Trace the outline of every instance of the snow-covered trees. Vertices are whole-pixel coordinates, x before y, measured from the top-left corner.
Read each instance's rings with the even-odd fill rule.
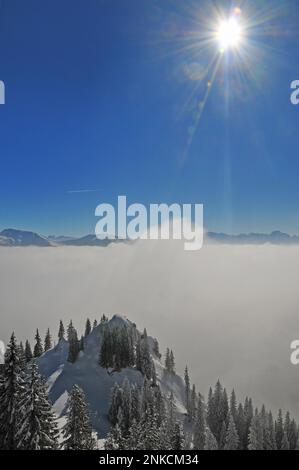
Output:
[[[165,367],[167,371],[168,372],[172,374],[176,373],[175,372],[175,362],[174,355],[173,351],[168,348],[166,349],[165,362]]]
[[[135,365],[135,361],[134,340],[132,330],[126,327],[120,328],[111,328],[113,329],[105,328],[103,331],[103,336],[99,360],[100,365],[105,368],[112,368],[116,370],[120,370],[126,367],[132,367]]]
[[[20,352],[13,333],[6,352],[4,373],[1,379],[0,390],[0,448],[9,450],[22,449],[52,449],[57,447],[57,429],[55,419],[49,402],[47,396],[46,388],[38,372],[37,364],[31,363],[28,373],[22,366],[22,362],[20,356]]]
[[[84,334],[80,340],[72,322],[68,325],[67,336],[69,343],[68,361],[75,362],[79,352],[86,348],[86,355],[80,354],[79,361],[89,356],[94,346],[100,349],[99,362],[102,367],[111,368],[107,376],[114,377],[120,369],[135,368],[135,372],[122,370],[125,379],[121,385],[115,385],[111,397],[111,403],[108,416],[112,427],[105,444],[106,449],[178,450],[183,449],[206,450],[234,450],[238,449],[263,450],[286,450],[299,448],[299,435],[297,425],[288,412],[284,415],[280,409],[276,421],[265,406],[253,411],[252,399],[247,398],[240,404],[233,389],[229,400],[225,389],[218,380],[214,389],[210,389],[207,404],[191,383],[188,368],[185,369],[184,381],[175,375],[174,356],[169,348],[166,353],[164,374],[160,358],[158,342],[147,336],[146,330],[140,335],[135,325],[118,319],[111,324],[104,315],[96,331],[91,334],[91,324],[87,318]],[[27,340],[24,347],[17,343],[13,334],[7,349],[4,369],[0,378],[0,449],[56,449],[58,438],[56,422],[47,394],[45,385],[38,371],[38,363],[44,364],[50,355],[63,352],[64,360],[67,354],[63,323],[59,324],[60,345],[40,359],[40,355],[51,348],[53,342],[48,328],[43,348],[38,330],[35,337],[34,356]],[[63,449],[90,449],[95,447],[89,413],[83,391],[75,384],[70,394],[66,425],[63,429]],[[97,422],[95,409],[92,422]],[[184,417],[184,404],[188,415]]]
[[[93,449],[95,446],[95,442],[92,434],[92,430],[89,413],[85,398],[84,392],[76,385],[74,385],[70,393],[68,406],[69,410],[66,423],[63,429],[63,433],[64,439],[63,444],[63,448],[67,450],[84,450]]]
[[[55,449],[58,445],[58,431],[56,421],[51,404],[48,399],[47,394],[46,387],[39,373],[37,364],[33,362],[30,367],[26,385],[21,402],[21,412],[19,427],[17,432],[18,442],[18,447],[27,450],[36,450]]]
[[[218,446],[217,441],[215,437],[208,426],[206,428],[205,439],[205,443],[204,450],[215,451],[213,450],[218,450]]]
[[[171,393],[166,403],[159,387],[151,382],[145,377],[142,387],[137,387],[126,381],[120,386],[116,385],[113,391],[111,404],[109,413],[109,417],[113,427],[107,439],[105,449],[148,449],[146,450],[174,449],[179,450],[185,448],[185,439],[183,430],[176,418],[176,407],[173,394]]]
[[[12,335],[6,351],[4,373],[1,378],[0,389],[0,448],[6,450],[11,450],[18,449],[20,444],[19,427],[20,417],[26,412],[22,408],[22,401],[25,390],[25,378],[24,373],[21,367],[19,348],[14,333]]]
[[[230,412],[229,416],[229,420],[226,434],[225,438],[225,442],[224,449],[227,450],[237,450],[239,445],[239,437],[236,428],[233,416]]]
[[[207,423],[211,431],[215,437],[219,446],[223,447],[225,443],[224,441],[227,422],[228,410],[228,401],[226,391],[222,386],[218,380],[216,384],[214,392],[210,391],[209,396],[207,416]]]

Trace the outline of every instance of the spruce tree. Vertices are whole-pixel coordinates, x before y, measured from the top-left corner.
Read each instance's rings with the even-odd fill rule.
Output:
[[[52,339],[51,337],[49,328],[48,327],[47,332],[45,337],[44,346],[44,351],[47,351],[51,349],[52,347]]]
[[[89,318],[87,318],[85,328],[85,336],[88,336],[90,334],[91,330],[91,323]]]
[[[26,385],[23,372],[21,368],[21,363],[19,350],[14,333],[12,335],[5,354],[5,362],[3,374],[1,378],[0,391],[0,448],[3,450],[15,450],[19,448],[20,441],[19,432],[20,419],[27,410],[22,409],[22,401],[25,391]]]
[[[186,364],[184,375],[185,389],[185,404],[187,412],[187,414],[190,418],[190,403],[191,399],[190,392],[190,380],[188,370],[188,368]]]
[[[283,435],[282,441],[281,444],[281,448],[279,449],[284,450],[290,450],[290,447],[287,435],[287,434],[284,430]]]
[[[274,427],[272,414],[270,411],[266,416],[265,422],[264,425],[264,450],[276,450],[275,432]]]
[[[288,436],[288,440],[290,445],[290,450],[295,450],[298,436],[297,427],[296,423],[294,419],[293,418],[290,424]]]
[[[233,417],[235,424],[237,420],[237,402],[235,392],[233,388],[230,398],[230,413]]]
[[[205,445],[205,430],[206,426],[205,421],[205,413],[204,404],[201,395],[199,395],[198,399],[198,403],[195,421],[194,427],[193,438],[193,448],[196,450],[203,450]]]
[[[263,431],[260,420],[260,416],[256,414],[255,415],[252,419],[252,421],[249,432],[249,440],[248,449],[251,450],[263,450],[264,446],[263,439]]]
[[[143,338],[141,342],[141,372],[145,375],[147,379],[151,379],[152,375],[152,362],[149,349],[148,339],[146,329],[145,329],[143,334]]]
[[[277,449],[280,450],[281,448],[284,432],[283,418],[282,414],[282,410],[280,409],[278,413],[278,418],[276,424],[275,433]]]
[[[41,340],[39,333],[39,331],[37,328],[35,337],[36,343],[34,347],[34,356],[35,358],[40,357],[43,353],[43,348]]]
[[[194,384],[193,384],[191,392],[190,401],[190,411],[189,409],[191,419],[193,419],[194,418],[196,413],[197,403],[196,388]]]
[[[169,348],[166,349],[165,362],[165,368],[167,372],[170,372],[171,371],[170,358],[170,352]]]
[[[175,374],[175,363],[174,354],[172,350],[170,352],[169,362],[170,360],[170,372],[173,374]]]
[[[233,416],[230,412],[229,417],[229,422],[226,434],[225,441],[224,449],[227,450],[237,450],[239,445],[239,437],[236,428]]]
[[[63,433],[64,439],[63,444],[63,448],[67,450],[89,450],[95,448],[95,442],[92,436],[92,429],[90,419],[89,412],[84,393],[78,385],[74,385],[70,393],[68,404],[68,412],[67,421],[63,429]]]
[[[60,341],[65,339],[64,337],[65,333],[65,330],[62,320],[60,320],[59,329],[58,336],[58,340]]]
[[[208,426],[206,427],[205,440],[205,445],[204,450],[215,451],[213,450],[218,450],[218,446],[217,441],[215,437]]]
[[[27,364],[29,362],[30,362],[33,357],[32,350],[31,351],[31,346],[28,340],[26,340],[25,345],[25,355]]]
[[[242,450],[247,448],[247,442],[246,427],[246,423],[243,406],[240,402],[238,408],[236,422],[236,426],[239,437],[240,438],[239,449]]]
[[[18,432],[19,440],[19,447],[26,450],[41,450],[56,449],[58,445],[58,430],[56,420],[52,408],[47,395],[46,386],[41,377],[38,371],[38,367],[36,363],[32,363],[30,367],[30,372],[25,393],[21,403],[22,407],[25,411],[22,415]]]
[[[68,336],[69,338],[69,345],[68,362],[74,363],[75,362],[80,351],[80,342],[79,342],[76,329],[72,326]]]

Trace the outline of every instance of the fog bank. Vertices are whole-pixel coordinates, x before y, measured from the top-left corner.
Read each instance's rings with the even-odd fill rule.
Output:
[[[32,339],[37,326],[43,334],[49,325],[55,338],[60,317],[66,324],[71,317],[76,327],[81,330],[87,316],[99,318],[102,313],[110,315],[117,313],[125,315],[137,324],[140,329],[146,326],[149,333],[159,339],[162,353],[167,345],[174,350],[178,371],[182,372],[187,362],[192,380],[205,395],[210,384],[214,384],[219,377],[228,389],[235,387],[238,396],[251,395],[257,404],[265,403],[267,407],[289,409],[299,417],[299,367],[290,365],[290,342],[299,338],[299,297],[298,293],[299,265],[299,247],[271,246],[239,246],[207,245],[199,252],[184,252],[181,241],[141,241],[133,245],[112,245],[106,248],[78,247],[38,248],[0,248],[0,339],[6,342],[13,329],[19,340]]]

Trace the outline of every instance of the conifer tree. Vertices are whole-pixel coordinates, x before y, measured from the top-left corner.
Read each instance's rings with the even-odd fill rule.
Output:
[[[206,427],[205,440],[205,445],[204,450],[215,451],[213,450],[218,450],[218,446],[217,441],[215,437],[208,426]]]
[[[1,378],[0,391],[0,448],[3,450],[15,450],[19,448],[20,439],[19,438],[19,427],[20,419],[24,412],[21,405],[26,386],[23,373],[21,368],[19,350],[14,333],[12,335],[5,354],[5,362],[3,374]]]
[[[230,398],[230,408],[229,406],[230,413],[233,417],[235,424],[237,420],[237,402],[235,392],[233,388]]]
[[[260,416],[256,413],[252,419],[252,421],[249,432],[249,440],[248,449],[251,450],[263,450],[264,446],[263,439],[263,431],[260,420]]]
[[[69,345],[68,362],[74,363],[76,360],[80,351],[80,342],[79,342],[76,329],[71,325],[71,330],[70,328],[68,336],[69,340]]]
[[[205,428],[206,430],[205,415],[204,404],[201,395],[199,395],[198,399],[198,403],[195,421],[194,427],[193,440],[193,448],[196,450],[203,450],[205,446]]]
[[[228,401],[226,392],[218,380],[215,387],[214,393],[209,397],[208,408],[208,425],[211,431],[215,437],[219,447],[221,439],[223,444],[223,439],[225,434],[226,428],[227,423],[226,422],[228,411]]]
[[[28,340],[26,340],[25,345],[25,355],[27,364],[29,362],[30,362],[33,357],[32,350],[31,351],[31,346]]]
[[[172,350],[170,352],[170,359],[169,357],[170,365],[170,372],[173,374],[175,374],[175,363],[174,354]]]
[[[169,348],[166,349],[165,362],[165,368],[167,372],[170,372],[171,371],[170,358],[170,352]]]
[[[87,318],[85,328],[85,336],[88,336],[90,334],[91,330],[91,323],[89,318]]]
[[[296,423],[294,419],[293,418],[290,424],[288,435],[288,439],[290,446],[290,450],[295,450],[298,436],[297,427]]]
[[[25,411],[22,415],[18,432],[19,442],[19,448],[27,450],[39,450],[56,449],[58,445],[58,432],[56,419],[52,411],[52,407],[47,395],[46,386],[39,373],[37,364],[33,362],[30,367],[30,374],[28,378],[27,386],[22,401],[22,407]]]
[[[41,340],[39,333],[39,331],[37,328],[35,337],[36,343],[34,347],[34,356],[35,358],[40,357],[43,353],[43,348]]]
[[[280,450],[281,448],[283,437],[284,431],[283,418],[282,414],[282,410],[280,409],[278,413],[278,416],[275,429],[275,433],[277,449]]]
[[[65,333],[65,330],[62,320],[60,320],[59,329],[58,336],[58,340],[60,341],[65,339],[64,337]]]
[[[22,342],[20,342],[19,348],[20,366],[22,371],[25,372],[26,372],[26,366],[27,362],[25,352],[25,350]]]
[[[181,426],[177,421],[174,426],[174,433],[172,447],[173,450],[183,450],[185,445],[185,441],[184,434],[183,430]]]
[[[185,404],[188,416],[190,417],[190,403],[191,399],[190,388],[190,381],[188,369],[187,365],[186,365],[184,374],[185,390]]]
[[[244,405],[244,409],[245,429],[245,438],[243,444],[243,448],[246,450],[248,448],[249,438],[250,427],[252,422],[253,414],[253,408],[252,401],[250,398],[246,397]]]
[[[74,338],[75,332],[75,328],[74,328],[72,320],[70,320],[70,321],[67,328],[67,341],[70,342],[72,342],[70,341]]]
[[[237,450],[239,445],[239,437],[236,428],[235,424],[234,419],[231,413],[229,415],[229,422],[226,434],[225,440],[225,444],[224,449],[227,450]]]
[[[44,346],[44,351],[47,351],[52,348],[52,339],[51,337],[49,328],[48,327],[47,332],[45,337]]]
[[[281,450],[290,450],[290,447],[287,435],[287,434],[284,430],[283,435],[283,436],[281,444]]]
[[[149,349],[148,339],[146,329],[144,329],[143,338],[141,342],[141,372],[145,375],[147,379],[151,379],[152,375],[152,362]]]
[[[96,319],[95,319],[93,323],[93,329],[95,329],[98,325],[98,323]]]
[[[240,402],[238,408],[236,422],[236,426],[239,437],[240,438],[239,449],[242,450],[247,448],[247,444],[246,423],[245,416],[243,406]]]
[[[92,435],[92,431],[88,407],[86,401],[84,393],[77,385],[74,385],[70,393],[68,405],[69,411],[67,418],[67,421],[63,429],[63,434],[64,438],[63,445],[64,449],[69,450],[92,450],[95,446],[95,442]]]
[[[191,419],[193,419],[195,417],[197,405],[197,401],[196,388],[194,384],[193,384],[191,392],[190,401],[190,411],[189,409]]]
[[[266,416],[266,418],[264,426],[264,450],[276,450],[275,432],[274,427],[272,414],[270,411]]]

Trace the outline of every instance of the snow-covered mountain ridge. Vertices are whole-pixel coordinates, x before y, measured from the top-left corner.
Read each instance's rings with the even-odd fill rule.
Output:
[[[143,374],[134,367],[127,367],[118,371],[104,368],[99,365],[99,356],[103,340],[104,330],[103,324],[98,324],[84,340],[84,351],[80,351],[76,361],[72,363],[68,361],[69,343],[61,339],[56,346],[43,354],[38,360],[40,372],[46,378],[49,389],[49,396],[56,412],[63,422],[66,409],[67,398],[72,386],[76,383],[84,392],[91,411],[93,428],[97,431],[100,437],[106,437],[111,425],[108,419],[108,413],[111,400],[111,393],[115,383],[121,385],[126,378],[130,383],[141,386],[144,380]],[[157,382],[165,398],[169,397],[170,393],[173,393],[178,415],[182,419],[186,412],[184,404],[185,398],[185,387],[183,379],[175,374],[167,372],[159,356],[155,355],[154,348],[155,342],[154,338],[148,336],[147,341],[156,372]],[[110,330],[126,327],[135,329],[135,325],[126,318],[116,315],[104,326]]]
[[[45,236],[34,232],[14,229],[5,229],[0,234],[0,246],[6,247],[25,246],[51,247],[68,246],[75,246],[80,247],[84,246],[101,247],[106,247],[113,243],[128,243],[128,240],[117,239],[113,240],[107,239],[101,240],[97,238],[95,234],[89,234],[81,237],[63,236],[59,236],[53,235]],[[244,233],[232,235],[224,233],[210,232],[205,232],[205,243],[214,243],[228,245],[262,245],[266,244],[279,245],[299,245],[299,236],[286,234],[280,231],[274,231],[270,233]]]

